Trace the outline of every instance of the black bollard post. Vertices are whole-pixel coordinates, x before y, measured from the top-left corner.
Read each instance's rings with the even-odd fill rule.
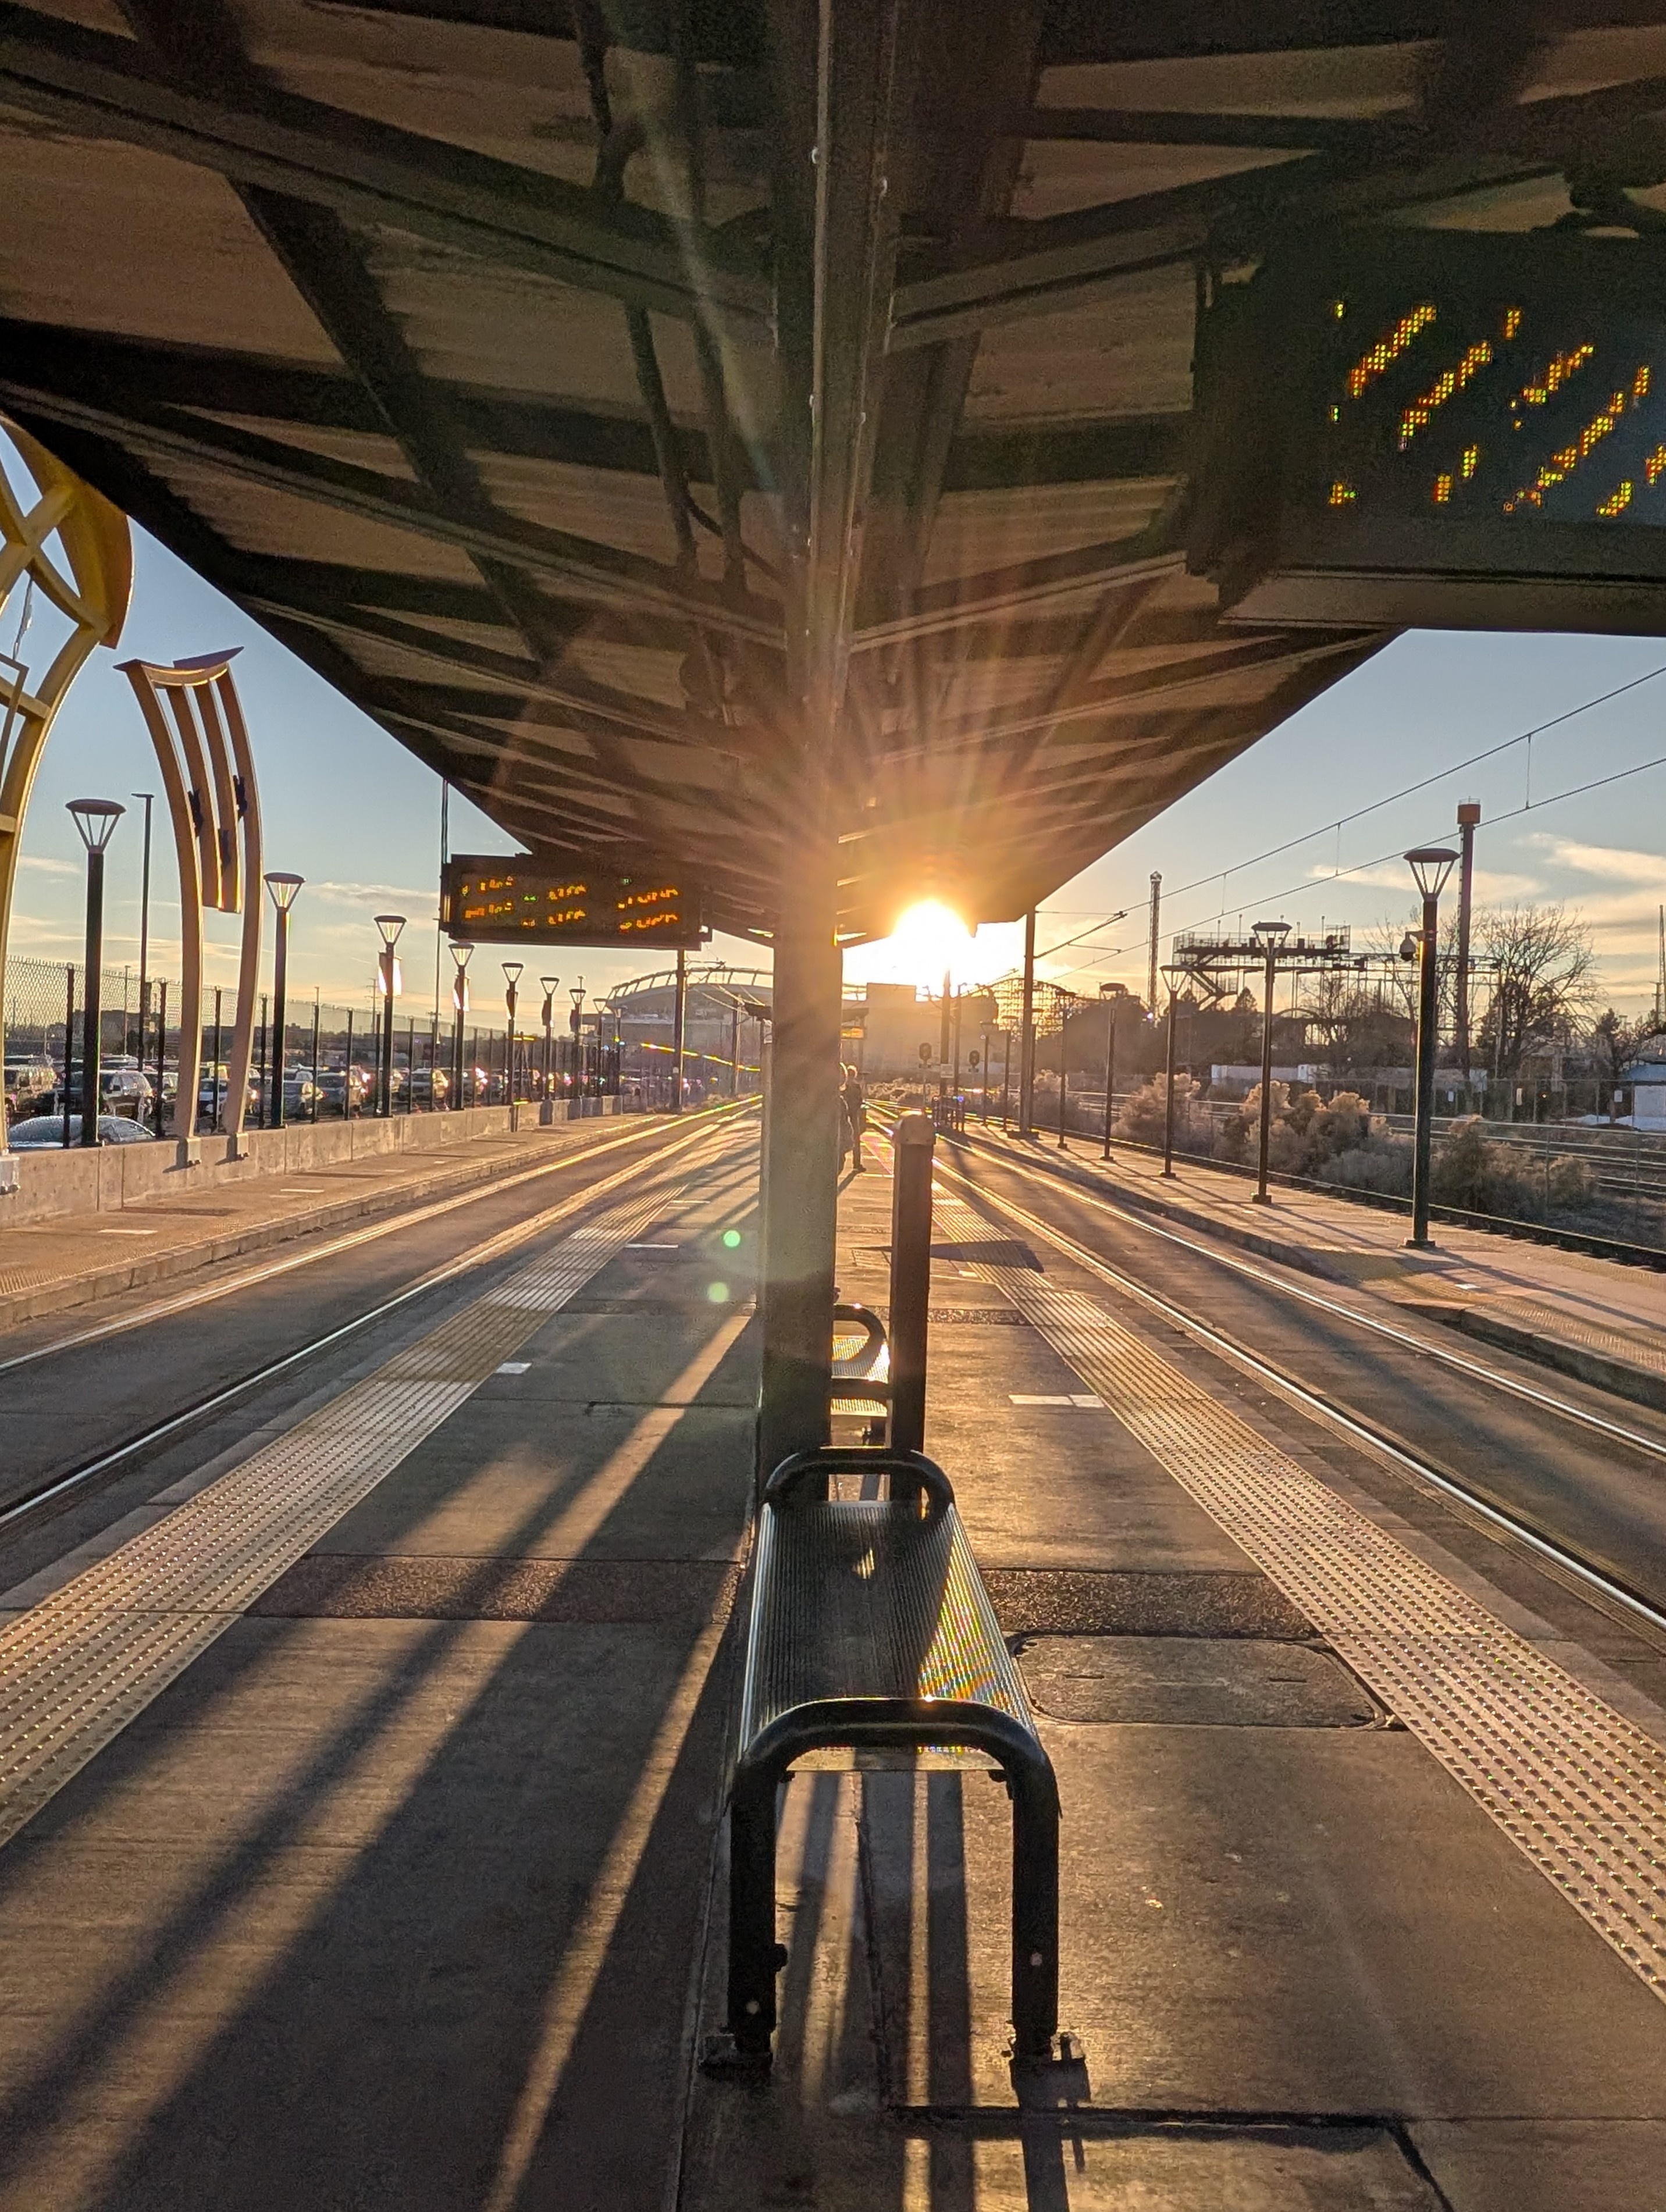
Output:
[[[912,1110],[901,1115],[893,1132],[894,1177],[890,1325],[891,1399],[891,1448],[894,1450],[923,1450],[926,1396],[934,1127],[931,1114]]]

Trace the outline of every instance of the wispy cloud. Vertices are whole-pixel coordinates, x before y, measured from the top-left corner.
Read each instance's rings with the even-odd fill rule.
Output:
[[[1588,844],[1558,838],[1547,833],[1535,833],[1529,841],[1543,850],[1553,864],[1592,879],[1651,884],[1666,889],[1666,857],[1629,848]]]
[[[19,865],[21,868],[59,877],[77,878],[82,872],[72,862],[48,856],[27,854],[20,856]]]
[[[325,879],[308,882],[301,896],[323,900],[329,903],[385,908],[397,907],[408,912],[413,919],[433,919],[437,895],[433,886],[417,889],[384,883],[337,882]]]

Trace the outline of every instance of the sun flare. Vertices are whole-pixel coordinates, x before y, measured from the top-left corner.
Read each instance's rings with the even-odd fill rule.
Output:
[[[957,989],[982,985],[1011,970],[1015,962],[1022,931],[1018,925],[988,925],[974,933],[953,910],[939,900],[923,900],[902,914],[891,937],[854,949],[846,957],[846,980],[854,982],[901,982],[934,991],[940,989],[945,972]]]

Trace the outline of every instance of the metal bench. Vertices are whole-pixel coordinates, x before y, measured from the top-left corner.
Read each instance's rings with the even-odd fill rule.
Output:
[[[793,1761],[827,1749],[843,1748],[873,1764],[873,1754],[969,1750],[986,1754],[1003,1775],[1013,1808],[1012,2008],[1015,2057],[1030,2062],[1050,2057],[1057,2024],[1059,1803],[1055,1779],[941,1470],[921,1454],[827,1448],[785,1461],[769,1478],[758,1518],[738,1753],[730,1799],[730,1927],[728,2035],[709,2060],[768,2069],[776,2012],[775,1978],[787,1956],[775,1937],[775,1847],[778,1788]],[[832,1480],[860,1475],[863,1497],[830,1495]]]

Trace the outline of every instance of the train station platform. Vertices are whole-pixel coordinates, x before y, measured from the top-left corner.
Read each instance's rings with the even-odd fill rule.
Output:
[[[498,1110],[481,1132],[445,1145],[377,1147],[373,1140],[380,1125],[369,1124],[366,1140],[348,1157],[320,1156],[283,1172],[198,1177],[178,1162],[178,1145],[112,1147],[84,1157],[94,1166],[137,1152],[164,1160],[170,1171],[148,1178],[143,1194],[112,1206],[23,1218],[7,1213],[8,1198],[0,1194],[0,1329],[103,1298],[148,1290],[300,1239],[350,1231],[370,1220],[397,1220],[416,1207],[438,1204],[652,1126],[636,1116],[563,1121],[540,1128],[534,1106],[514,1133]],[[60,1155],[21,1155],[26,1172],[41,1158],[55,1167]],[[436,1137],[447,1116],[417,1117]],[[78,1165],[82,1157],[73,1148],[65,1158]],[[340,1138],[340,1124],[325,1133]]]
[[[1254,1204],[1251,1181],[1177,1154],[1171,1180],[1162,1177],[1160,1157],[1116,1143],[1108,1164],[1097,1141],[1073,1137],[1061,1151],[1055,1138],[1039,1133],[1029,1140],[969,1120],[969,1139],[1021,1155],[1186,1231],[1202,1232],[1286,1267],[1351,1287],[1639,1403],[1666,1409],[1666,1272],[1508,1234],[1438,1220],[1428,1251],[1408,1250],[1408,1216],[1289,1185],[1274,1185],[1269,1207]]]
[[[1540,1612],[1366,1489],[1359,1462],[1121,1303],[1054,1246],[1027,1242],[940,1182],[934,1232],[927,1449],[944,1464],[1057,1771],[1063,1802],[1063,2022],[1079,2043],[1039,2103],[1021,2104],[1006,2060],[1007,1807],[982,1771],[805,1772],[785,1790],[780,1881],[782,2032],[768,2083],[704,2075],[698,2057],[722,2013],[724,1782],[744,1611],[755,1389],[756,1131],[714,1122],[709,1133],[331,1376],[232,1452],[179,1470],[142,1511],[0,1595],[0,2212],[751,2212],[768,2207],[852,2212],[1594,2212],[1666,2204],[1665,1715],[1587,1647],[1567,1610]],[[891,1200],[885,1142],[841,1197],[840,1295],[885,1306]]]

